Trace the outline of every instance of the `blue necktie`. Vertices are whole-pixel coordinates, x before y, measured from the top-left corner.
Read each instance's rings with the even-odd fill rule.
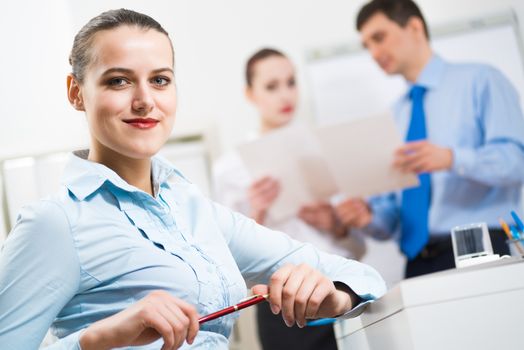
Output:
[[[410,260],[417,256],[429,240],[428,217],[431,193],[430,182],[430,175],[427,173],[419,174],[420,185],[415,188],[411,188],[403,191],[402,195],[401,214],[401,249],[406,256]],[[410,92],[410,97],[412,101],[412,113],[408,131],[406,138],[407,142],[412,141],[426,139],[426,135],[425,116],[423,106],[423,99],[426,89],[421,86],[414,85]]]

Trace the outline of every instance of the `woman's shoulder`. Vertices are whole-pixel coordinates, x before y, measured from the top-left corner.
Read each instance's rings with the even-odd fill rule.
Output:
[[[35,226],[41,228],[64,226],[69,227],[70,217],[72,212],[70,208],[72,208],[71,203],[68,203],[66,191],[61,191],[58,193],[38,200],[22,207],[13,229],[14,232],[18,226]]]
[[[3,251],[6,257],[13,261],[27,261],[33,259],[39,259],[44,264],[55,261],[60,262],[60,259],[71,261],[76,261],[76,252],[69,216],[63,202],[61,202],[57,197],[53,196],[44,198],[24,206],[20,211],[16,221],[4,244]],[[67,258],[72,256],[72,260]]]

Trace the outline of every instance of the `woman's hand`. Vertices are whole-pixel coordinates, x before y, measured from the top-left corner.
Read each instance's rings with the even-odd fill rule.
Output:
[[[321,201],[312,204],[304,205],[300,210],[298,216],[307,223],[312,226],[321,231],[327,232],[333,235],[334,237],[339,238],[345,237],[347,233],[346,228],[338,218],[331,204]]]
[[[163,350],[178,349],[186,340],[190,345],[194,340],[199,329],[198,314],[194,307],[164,291],[154,291],[138,302],[126,309],[112,316],[96,322],[87,328],[80,336],[80,345],[83,350],[95,349],[100,350],[128,346],[135,346],[148,344],[162,337],[164,341]]]
[[[373,218],[372,212],[369,206],[363,199],[359,198],[350,198],[336,206],[335,210],[337,216],[342,223],[346,226],[352,228],[362,228],[370,224]]]
[[[260,224],[263,224],[267,211],[276,199],[280,191],[280,187],[277,180],[269,176],[265,176],[252,183],[248,190],[248,195],[251,211],[250,216]]]
[[[281,310],[285,322],[290,328],[295,322],[300,327],[306,326],[306,319],[312,319],[338,316],[348,311],[358,304],[360,298],[352,291],[348,288],[344,291],[336,288],[334,283],[318,271],[306,264],[296,265],[288,264],[279,269],[271,276],[269,285],[257,285],[252,288],[253,294],[270,294],[269,299],[272,312],[277,315]]]

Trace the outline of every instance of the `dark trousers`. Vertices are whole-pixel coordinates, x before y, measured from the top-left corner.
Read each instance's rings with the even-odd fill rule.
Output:
[[[332,325],[319,326],[315,326],[300,328],[295,325],[290,328],[286,326],[282,318],[281,314],[275,315],[270,311],[269,303],[262,303],[257,305],[257,313],[258,331],[261,344],[264,350],[291,350],[295,349],[300,350],[336,350],[337,348],[333,327]]]
[[[438,239],[434,239],[430,241],[418,256],[407,262],[405,273],[406,278],[418,276],[453,268],[455,267],[454,255],[452,245],[451,236],[447,235]],[[489,231],[494,253],[501,255],[509,255],[509,249],[505,241],[507,238],[502,230],[494,229],[490,229]]]

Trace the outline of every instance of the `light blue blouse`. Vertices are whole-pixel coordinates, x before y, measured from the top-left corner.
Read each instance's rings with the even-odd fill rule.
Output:
[[[216,311],[237,302],[246,296],[246,284],[266,283],[271,274],[284,264],[305,262],[322,271],[334,281],[340,281],[351,287],[365,302],[341,317],[351,317],[361,312],[362,306],[385,293],[385,284],[377,272],[369,266],[316,250],[312,245],[300,243],[279,232],[268,229],[243,216],[209,200],[166,161],[158,157],[153,158],[152,173],[155,197],[128,184],[114,172],[103,165],[86,160],[87,150],[72,155],[65,172],[63,189],[56,195],[24,208],[0,255],[0,342],[2,350],[17,349],[36,349],[50,326],[60,340],[47,349],[79,349],[78,334],[90,324],[120,311],[134,303],[154,290],[163,289],[196,306],[201,316]],[[228,339],[236,315],[232,314],[204,324],[191,348],[206,349],[227,349]],[[154,343],[136,349],[161,349],[162,339]],[[183,349],[191,347],[185,343]]]
[[[432,235],[448,235],[453,226],[477,222],[486,222],[489,227],[499,227],[498,217],[509,217],[511,210],[520,210],[522,187],[524,181],[524,120],[517,92],[508,80],[495,68],[482,64],[450,63],[435,55],[424,68],[415,84],[427,87],[424,103],[426,119],[427,139],[434,144],[452,149],[454,158],[452,168],[447,171],[439,171],[431,174],[431,202],[429,216],[429,230]],[[382,236],[397,232],[400,226],[400,214],[401,192],[372,198],[371,203],[375,215],[372,223],[365,229],[378,236]],[[411,100],[406,92],[394,107],[394,115],[401,134],[406,135],[411,115]]]

